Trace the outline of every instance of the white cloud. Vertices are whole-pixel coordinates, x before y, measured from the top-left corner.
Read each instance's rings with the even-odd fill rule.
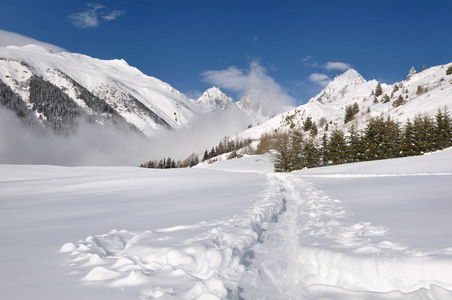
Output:
[[[113,11],[106,15],[101,17],[105,20],[108,21],[116,20],[117,18],[118,17],[126,13],[125,12],[124,10],[115,10],[117,11]]]
[[[305,57],[302,59],[302,62],[307,62],[311,60],[312,58],[313,57],[309,55]]]
[[[13,45],[16,46],[23,46],[31,44],[39,45],[47,49],[49,49],[55,52],[68,52],[68,51],[60,47],[50,44],[39,41],[35,39],[24,36],[19,34],[6,31],[0,29],[0,47],[4,47]]]
[[[293,105],[295,102],[294,98],[288,95],[280,85],[271,77],[267,74],[267,70],[255,60],[250,63],[250,69],[246,72],[235,67],[231,67],[225,70],[212,70],[203,72],[202,75],[204,81],[217,86],[237,92],[243,96],[250,90],[256,90],[264,92],[273,103],[283,106]]]
[[[304,67],[318,67],[318,65],[316,61],[312,62],[312,56],[309,55],[305,57],[300,61],[304,64]]]
[[[90,3],[87,5],[90,9],[79,13],[75,13],[69,16],[74,26],[85,29],[95,27],[99,27],[101,21],[106,21],[104,22],[116,20],[121,15],[125,14],[125,10],[118,10],[106,12],[107,7],[101,4],[94,3]]]
[[[308,78],[308,80],[314,83],[323,87],[324,87],[332,80],[327,76],[329,75],[317,73],[312,73]]]
[[[353,67],[352,66],[352,65],[342,62],[334,62],[328,61],[324,66],[324,68],[328,71],[332,71],[336,70],[341,71],[345,71]]]

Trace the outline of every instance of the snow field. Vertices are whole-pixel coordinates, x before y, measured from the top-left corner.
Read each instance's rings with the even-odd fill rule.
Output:
[[[428,288],[433,284],[452,289],[450,274],[452,263],[449,257],[434,257],[402,245],[393,239],[388,228],[373,225],[369,222],[350,222],[351,218],[347,218],[352,212],[345,209],[339,200],[334,200],[315,188],[311,183],[306,183],[303,190],[306,201],[302,205],[300,217],[303,221],[299,225],[303,229],[299,236],[300,246],[297,258],[302,270],[300,279],[305,287],[321,284],[358,291],[389,292],[396,290],[404,292],[412,292],[424,288]]]
[[[299,236],[301,245],[310,245],[300,248],[298,260],[304,268],[302,273],[310,275],[303,280],[305,286],[304,293],[308,299],[446,299],[452,298],[452,254],[450,246],[451,235],[450,228],[451,191],[450,184],[452,177],[450,161],[451,149],[423,156],[345,165],[300,171],[293,174],[300,180],[306,180],[304,198],[308,200],[303,204],[304,224],[300,226],[309,229]]]
[[[0,240],[0,263],[4,271],[0,276],[0,299],[299,299],[380,299],[427,300],[452,298],[452,255],[450,221],[452,167],[450,163],[452,148],[425,156],[344,165],[304,170],[288,174],[273,174],[269,156],[251,156],[190,169],[164,170],[112,167],[104,168],[0,165]]]
[[[157,296],[162,299],[174,297],[178,299],[212,299],[239,298],[238,284],[245,270],[245,264],[252,259],[251,247],[261,241],[265,232],[262,227],[277,220],[277,216],[285,209],[279,179],[269,174],[268,187],[260,198],[243,214],[227,219],[210,222],[204,222],[190,226],[180,226],[136,233],[115,230],[107,234],[87,237],[85,241],[64,244],[60,251],[69,254],[68,264],[89,273],[82,278],[88,282],[103,282],[114,287],[127,287],[137,285],[147,285],[146,289],[142,292],[144,296],[152,298]],[[189,235],[193,234],[194,229],[200,235],[187,239],[180,237],[187,236],[186,231],[192,231]]]
[[[111,288],[105,288],[112,282],[94,281],[83,279],[96,266],[109,267],[99,264],[106,256],[114,254],[101,252],[102,247],[111,252],[119,251],[114,246],[129,242],[133,235],[141,233],[140,240],[143,244],[147,236],[145,232],[151,229],[153,237],[160,238],[156,247],[174,249],[176,254],[183,242],[203,234],[205,228],[198,225],[208,221],[215,225],[215,220],[229,220],[235,215],[243,214],[265,189],[266,175],[253,173],[232,173],[213,170],[191,169],[166,170],[162,172],[157,170],[123,167],[72,167],[7,165],[0,165],[0,239],[2,243],[0,250],[0,264],[2,268],[0,275],[0,299],[137,299],[147,285],[133,286],[141,280],[131,280],[134,275],[142,276],[139,271],[133,273],[126,284]],[[82,248],[78,250],[88,256],[77,255],[84,261],[69,268],[64,260],[77,258],[66,253],[57,253],[65,243],[63,250],[68,251],[75,246],[77,240],[90,236],[94,239],[87,239],[98,248],[94,253]],[[171,282],[154,277],[178,286],[184,282],[173,278]],[[88,279],[101,278],[93,272]],[[163,245],[167,236],[172,238]],[[167,271],[169,278],[179,272],[171,274]],[[115,228],[119,229],[116,233],[111,231]],[[165,229],[158,233],[160,227]]]

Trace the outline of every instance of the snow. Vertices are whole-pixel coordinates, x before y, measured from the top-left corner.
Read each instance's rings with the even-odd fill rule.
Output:
[[[452,297],[452,237],[449,213],[451,208],[452,149],[422,156],[309,169],[286,174],[272,173],[271,156],[249,156],[190,169],[155,170],[126,167],[66,167],[27,165],[0,165],[0,263],[2,267],[0,278],[0,299],[306,299],[447,299]]]

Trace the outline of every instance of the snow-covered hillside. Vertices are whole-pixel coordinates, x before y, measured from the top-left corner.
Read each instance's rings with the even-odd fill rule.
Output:
[[[304,104],[296,108],[278,115],[263,124],[247,130],[238,136],[243,137],[259,138],[262,133],[301,127],[307,117],[311,117],[319,129],[319,136],[322,136],[324,127],[327,122],[330,127],[337,127],[346,131],[353,124],[359,129],[364,127],[369,117],[388,116],[401,122],[405,122],[408,118],[412,119],[418,114],[426,113],[434,115],[438,109],[445,106],[452,107],[452,75],[446,75],[446,70],[451,64],[432,67],[413,75],[409,79],[389,85],[381,83],[382,93],[378,97],[374,95],[378,82],[374,80],[366,81],[356,70],[350,69],[338,76],[326,86],[324,90]],[[359,107],[359,112],[351,122],[344,124],[345,112],[347,107],[356,103]],[[385,96],[388,96],[387,102],[383,101]],[[393,104],[399,99],[399,105]]]
[[[2,242],[0,249],[0,299],[316,299],[450,299],[452,295],[452,274],[450,202],[452,173],[452,149],[422,156],[311,169],[285,174],[274,174],[270,156],[251,156],[190,169],[156,170],[120,167],[70,167],[0,165],[0,238]]]
[[[161,130],[168,130],[188,127],[196,115],[187,98],[168,84],[144,74],[137,69],[128,65],[124,60],[101,60],[78,54],[63,52],[57,53],[36,45],[29,45],[21,47],[12,46],[0,47],[0,79],[4,82],[25,101],[31,110],[32,105],[29,101],[29,79],[34,75],[38,76],[58,87],[89,114],[93,114],[80,95],[82,88],[103,100],[126,120],[135,126],[148,136],[154,135]],[[39,113],[35,111],[36,116],[39,117]]]
[[[261,91],[251,91],[239,102],[235,102],[216,87],[208,89],[197,101],[191,100],[168,84],[158,79],[144,74],[136,68],[130,66],[123,60],[100,60],[85,55],[65,52],[56,52],[38,45],[19,46],[0,47],[0,81],[6,84],[23,102],[23,106],[29,110],[36,120],[46,120],[50,117],[38,109],[30,97],[30,81],[36,76],[54,86],[70,98],[81,111],[102,124],[111,113],[116,114],[148,136],[155,136],[170,130],[193,129],[193,122],[201,123],[209,115],[218,115],[226,112],[235,116],[230,121],[240,124],[238,130],[244,130],[248,125],[262,123],[287,108],[269,104],[273,102]],[[228,121],[225,116],[215,122],[219,130],[228,127]],[[54,118],[58,119],[67,114],[65,105]],[[101,106],[99,110],[93,108]]]

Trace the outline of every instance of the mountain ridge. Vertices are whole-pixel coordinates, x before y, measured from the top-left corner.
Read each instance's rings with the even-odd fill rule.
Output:
[[[123,60],[112,60],[108,61],[92,58],[86,55],[63,52],[55,53],[35,44],[21,47],[11,46],[0,48],[0,79],[6,84],[26,102],[32,114],[39,118],[39,113],[33,111],[29,98],[29,81],[32,76],[38,76],[58,87],[82,108],[86,109],[85,100],[81,99],[78,87],[82,87],[94,96],[104,101],[109,105],[125,120],[148,136],[152,136],[163,130],[172,130],[189,127],[196,114],[190,106],[186,97],[168,84],[163,82],[158,79],[144,74],[136,68],[130,66]],[[88,109],[87,114],[93,114]]]
[[[303,128],[303,122],[309,117],[319,128],[318,139],[326,132],[325,125],[333,126],[346,132],[353,124],[359,131],[371,117],[386,116],[396,119],[403,123],[408,119],[412,119],[418,114],[428,113],[433,115],[439,108],[445,106],[452,107],[452,75],[446,75],[446,70],[452,63],[442,65],[433,66],[406,79],[391,85],[380,83],[383,91],[379,96],[375,96],[375,90],[379,82],[375,80],[366,81],[356,70],[350,69],[338,76],[332,81],[318,94],[305,103],[291,110],[278,115],[264,123],[240,133],[237,137],[258,139],[262,134],[299,128]],[[345,114],[347,107],[357,103],[359,111],[351,122],[345,123]]]
[[[103,60],[76,53],[64,52],[56,52],[39,45],[32,45],[0,47],[0,80],[22,99],[29,111],[31,116],[44,126],[48,118],[57,119],[68,113],[65,106],[61,106],[58,111],[50,110],[45,113],[36,110],[30,100],[30,79],[35,76],[57,87],[84,111],[83,116],[100,125],[106,125],[105,118],[115,118],[128,127],[134,127],[149,137],[159,136],[170,131],[186,130],[190,131],[197,130],[193,124],[198,123],[207,115],[235,114],[234,120],[241,124],[237,129],[244,130],[249,125],[254,125],[266,121],[277,113],[262,114],[260,110],[244,107],[225,94],[217,87],[208,88],[198,100],[190,99],[167,83],[156,78],[145,74],[122,59]],[[105,111],[92,111],[93,102],[103,103],[95,105],[106,107]],[[227,127],[227,118],[223,116],[221,125],[217,123],[219,129]]]
[[[43,82],[49,82],[57,88],[61,94],[70,98],[95,124],[123,124],[130,127],[134,127],[149,137],[172,131],[183,130],[192,130],[192,124],[208,115],[217,120],[218,130],[228,127],[229,117],[233,115],[236,122],[238,118],[242,124],[236,128],[238,137],[258,139],[262,133],[302,127],[304,121],[309,117],[319,126],[319,136],[326,131],[324,127],[327,123],[345,131],[353,124],[359,128],[369,118],[381,115],[387,115],[402,121],[424,112],[431,113],[445,105],[452,106],[452,76],[444,74],[450,64],[432,67],[391,85],[381,83],[382,95],[375,95],[376,88],[379,83],[375,80],[365,80],[355,69],[349,69],[342,74],[337,76],[317,95],[304,104],[289,110],[277,104],[264,91],[250,90],[237,103],[216,87],[209,88],[196,100],[189,99],[170,85],[154,77],[146,75],[122,59],[102,60],[80,54],[63,52],[57,53],[37,45],[0,47],[0,80],[24,102],[18,106],[25,106],[38,122],[50,122],[59,126],[61,114],[51,119],[51,114],[62,109],[58,104],[45,113],[42,102],[38,111],[38,102],[45,99],[30,101],[30,79],[41,78]],[[344,117],[347,107],[356,104],[360,107],[352,122],[345,124]],[[12,104],[7,107],[13,107],[19,104]],[[252,128],[245,130],[247,124]],[[214,117],[223,114],[222,118]]]

